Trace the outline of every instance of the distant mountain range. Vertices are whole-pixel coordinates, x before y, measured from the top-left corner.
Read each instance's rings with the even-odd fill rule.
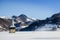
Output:
[[[18,16],[12,16],[12,18],[13,18],[15,23],[14,24],[16,27],[16,31],[33,31],[39,28],[41,29],[44,25],[49,24],[58,25],[57,28],[59,28],[60,22],[60,13],[57,13],[51,16],[52,17],[47,18],[44,20],[37,19],[33,18],[30,18],[23,14],[22,14]],[[10,26],[12,25],[12,19],[5,17],[7,18],[0,17],[0,31],[4,31],[2,30],[8,31]],[[52,30],[54,28],[55,31],[56,27],[53,27],[52,27]],[[43,15],[42,14],[42,16],[43,16]]]

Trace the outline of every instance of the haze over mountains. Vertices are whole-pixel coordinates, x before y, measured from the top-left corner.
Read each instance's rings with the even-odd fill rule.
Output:
[[[50,17],[48,19],[48,16],[45,20],[41,19],[43,20],[33,18],[29,18],[29,17],[23,14],[22,14],[18,16],[13,15],[12,18],[13,18],[15,23],[14,24],[16,27],[16,31],[39,31],[43,30],[46,31],[44,30],[49,31],[53,31],[51,30],[56,31],[58,27],[59,28],[60,28],[59,24],[60,26],[60,13],[55,13],[57,14],[54,14]],[[8,18],[9,17],[3,18],[5,17],[0,17],[0,31],[4,31],[2,30],[8,31],[10,26],[12,25],[12,19]],[[43,16],[43,15],[42,14],[42,16]]]

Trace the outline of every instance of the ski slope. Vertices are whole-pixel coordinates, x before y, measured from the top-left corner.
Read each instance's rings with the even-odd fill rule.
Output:
[[[0,40],[60,40],[60,32],[58,31],[47,31],[49,32],[45,31],[39,31],[41,32],[37,31],[33,32],[34,31],[30,32],[18,32],[14,33],[4,32],[0,32]]]

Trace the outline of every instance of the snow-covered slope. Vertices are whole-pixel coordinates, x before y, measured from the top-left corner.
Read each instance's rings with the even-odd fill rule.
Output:
[[[45,24],[45,25],[36,29],[36,31],[57,31],[58,27],[57,29],[57,25],[49,24]],[[53,28],[54,28],[54,29],[53,30]]]
[[[0,16],[0,18],[5,19],[10,19],[6,16]]]
[[[39,32],[20,32],[12,33],[4,32],[0,32],[0,40],[60,40],[60,32],[56,31],[53,31],[49,32],[51,31],[47,32],[41,31]]]

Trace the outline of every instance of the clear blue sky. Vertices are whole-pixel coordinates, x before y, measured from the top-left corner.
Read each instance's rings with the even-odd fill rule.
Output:
[[[51,16],[56,13],[60,12],[60,0],[14,0],[16,1],[12,0],[7,0],[9,1],[5,0],[0,0],[0,16],[6,16],[11,17],[13,15],[17,15],[17,16],[21,14],[24,14],[31,18],[45,19],[46,18]]]

